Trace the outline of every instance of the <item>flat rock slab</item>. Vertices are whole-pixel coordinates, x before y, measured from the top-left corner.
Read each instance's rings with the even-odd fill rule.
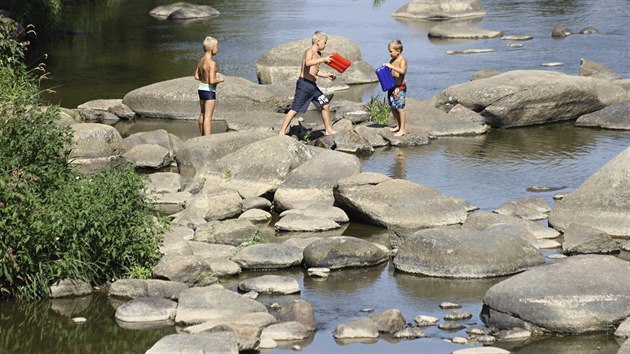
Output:
[[[218,16],[220,14],[219,11],[210,6],[204,5],[199,5],[183,2],[175,3],[156,7],[149,12],[150,15],[160,18],[165,18],[171,20],[180,20],[202,18]]]
[[[389,259],[388,254],[383,250],[371,242],[363,240],[358,238],[346,236],[333,236],[311,242],[303,251],[304,259],[304,263],[307,268],[314,267],[322,267],[332,269],[336,269],[348,267],[355,267],[376,265]]]
[[[177,302],[168,299],[145,297],[140,297],[127,302],[116,309],[115,318],[118,320],[126,322],[148,322],[169,321],[174,319],[175,317],[177,306]]]
[[[399,270],[410,273],[432,276],[456,278],[482,278],[513,274],[543,263],[544,259],[536,247],[517,236],[488,233],[462,228],[435,228],[418,231],[403,241],[394,260],[394,266]]]
[[[302,231],[311,232],[332,230],[340,228],[340,225],[331,219],[326,217],[312,216],[303,215],[303,214],[290,213],[281,218],[274,226],[277,231]]]
[[[622,130],[630,130],[630,101],[609,106],[598,111],[580,116],[575,123],[576,126],[585,127],[595,127],[607,129]]]
[[[177,300],[181,291],[189,287],[187,284],[181,282],[160,280],[156,279],[120,279],[112,283],[109,289],[108,294],[111,296],[130,298],[147,297],[162,298],[174,300]]]
[[[192,334],[174,334],[168,335],[162,338],[149,349],[145,354],[162,354],[166,353],[189,354],[238,354],[239,352],[237,337],[233,332],[218,332],[214,333]]]
[[[404,5],[392,14],[393,17],[400,18],[435,20],[441,20],[467,18],[483,17],[485,13],[480,0],[448,0],[437,1],[413,0]]]
[[[454,39],[473,39],[492,38],[501,36],[502,32],[501,31],[497,31],[482,29],[456,24],[442,24],[432,27],[428,33],[428,36],[433,38]]]
[[[302,263],[303,256],[301,248],[282,244],[254,244],[246,247],[239,251],[231,260],[236,262],[244,269],[276,269],[293,267]]]
[[[284,322],[271,325],[267,327],[262,331],[261,338],[270,338],[276,341],[280,341],[299,340],[307,338],[310,336],[310,333],[302,323],[295,321],[291,321],[289,322]]]
[[[510,329],[514,327],[551,332],[576,334],[599,331],[609,331],[612,326],[630,316],[630,263],[612,256],[590,255],[580,255],[566,258],[544,266],[534,268],[511,277],[491,287],[483,298],[484,306],[481,317],[487,326],[494,326],[500,329]]]
[[[276,294],[289,294],[298,293],[301,291],[300,286],[297,280],[291,277],[275,275],[266,275],[249,279],[239,282],[238,289],[244,292],[254,291],[259,293]]]
[[[238,294],[238,293],[226,290],[220,287],[212,286],[210,287],[191,288],[185,290],[180,293],[179,303],[176,318],[176,322],[182,324],[197,324],[230,316],[242,315],[249,313],[267,312],[266,307],[261,303]]]

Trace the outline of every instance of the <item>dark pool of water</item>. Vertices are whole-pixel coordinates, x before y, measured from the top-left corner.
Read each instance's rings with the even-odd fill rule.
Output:
[[[96,98],[121,98],[130,90],[159,81],[190,75],[201,52],[201,39],[210,34],[221,40],[221,53],[216,57],[222,73],[256,80],[254,62],[264,51],[286,42],[310,36],[315,29],[349,37],[360,46],[365,60],[375,66],[387,60],[386,44],[393,38],[402,38],[410,68],[408,79],[411,97],[425,99],[451,85],[467,81],[475,70],[489,68],[503,70],[543,68],[539,64],[552,61],[566,64],[551,69],[577,75],[580,57],[596,60],[627,78],[630,74],[630,28],[630,0],[574,1],[521,0],[517,1],[489,0],[481,1],[488,14],[476,25],[516,35],[534,35],[521,49],[508,48],[505,41],[497,39],[470,41],[430,41],[426,34],[434,22],[397,21],[388,15],[407,2],[386,0],[378,7],[371,1],[313,1],[199,0],[216,8],[223,14],[210,20],[170,22],[155,19],[146,14],[152,7],[173,2],[166,0],[142,0],[126,1],[96,0],[69,10],[65,19],[68,28],[86,29],[88,35],[68,36],[48,48],[48,68],[54,78],[48,83],[58,91],[49,99],[69,108]],[[441,138],[423,147],[380,149],[362,160],[363,169],[424,184],[449,195],[462,197],[484,210],[492,210],[508,200],[541,196],[551,205],[554,192],[533,193],[526,190],[533,185],[564,187],[561,192],[573,190],[600,167],[630,145],[630,133],[579,128],[565,123],[537,127],[494,131],[484,136]],[[325,281],[308,278],[300,268],[282,272],[296,278],[303,287],[300,296],[313,304],[319,328],[314,337],[301,344],[305,353],[448,353],[461,347],[445,340],[464,333],[427,329],[430,339],[399,342],[386,337],[370,343],[340,343],[331,336],[336,325],[367,315],[360,310],[372,307],[376,312],[399,307],[409,323],[418,314],[444,316],[438,305],[444,301],[456,302],[475,315],[467,324],[481,325],[478,317],[485,290],[502,279],[454,280],[419,277],[395,272],[391,265],[335,272]],[[0,352],[37,353],[143,353],[162,336],[176,331],[175,327],[147,330],[121,328],[114,319],[114,307],[120,303],[100,294],[85,298],[36,303],[0,302]],[[609,333],[590,336],[568,337],[546,337],[525,342],[496,344],[517,353],[616,353],[618,345]],[[123,134],[163,128],[185,139],[198,135],[196,122],[140,121],[116,125]],[[388,238],[382,229],[352,223],[343,233],[385,243]],[[554,25],[563,23],[575,30],[588,26],[599,28],[600,34],[571,36],[557,41],[549,36]],[[446,55],[449,49],[492,48],[496,52],[477,55]],[[351,93],[357,101],[380,93],[376,84]],[[260,297],[265,304],[288,302],[293,296]],[[236,282],[262,273],[246,273],[224,284],[235,290]],[[69,318],[77,316],[87,317],[88,323],[77,326]]]

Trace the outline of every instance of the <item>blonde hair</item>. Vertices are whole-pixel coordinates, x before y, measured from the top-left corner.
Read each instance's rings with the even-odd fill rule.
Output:
[[[209,36],[208,36],[204,39],[203,43],[203,47],[204,51],[208,51],[215,47],[218,43],[218,40],[213,37]]]
[[[402,54],[403,49],[403,45],[401,41],[399,39],[395,39],[388,44],[388,48],[392,48],[392,49],[400,51]]]
[[[325,33],[320,31],[317,31],[313,34],[312,39],[312,44],[316,44],[318,40],[327,39],[328,37]]]

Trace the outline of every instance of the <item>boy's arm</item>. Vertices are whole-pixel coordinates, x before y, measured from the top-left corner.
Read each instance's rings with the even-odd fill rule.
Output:
[[[212,60],[204,69],[206,70],[206,74],[209,79],[208,78],[208,83],[212,84],[216,84],[224,82],[224,78],[222,77],[217,77],[216,74],[216,63]]]
[[[399,63],[400,64],[399,66],[395,66],[389,63],[382,64],[385,66],[398,73],[398,74],[405,75],[407,71],[407,63],[406,58],[402,57]]]
[[[326,62],[330,62],[332,60],[330,54],[329,56],[314,58],[314,54],[312,50],[308,50],[306,51],[304,61],[306,66],[310,67],[311,66],[319,64]]]

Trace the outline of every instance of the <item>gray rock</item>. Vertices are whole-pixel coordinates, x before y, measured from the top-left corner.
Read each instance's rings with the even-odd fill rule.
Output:
[[[267,312],[266,306],[256,301],[240,295],[234,292],[217,287],[210,287],[202,287],[190,288],[182,291],[180,295],[176,318],[176,323],[181,324],[197,324],[230,316],[234,316],[252,313]]]
[[[611,326],[627,317],[627,310],[630,305],[630,263],[611,256],[586,255],[569,257],[541,267],[537,267],[511,277],[491,287],[483,298],[484,306],[481,317],[486,325],[504,329],[519,327],[532,331],[544,331],[575,334],[599,331],[608,331]]]
[[[454,108],[453,114],[447,114],[443,110],[436,108],[434,101],[422,101],[409,98],[406,102],[406,107],[408,119],[408,123],[421,127],[427,131],[430,136],[438,136],[477,135],[484,134],[490,130],[490,126],[487,124],[485,119],[468,107],[461,106],[455,109],[459,105],[455,104],[449,106],[451,112]]]
[[[256,209],[249,209],[241,214],[238,218],[239,219],[243,219],[248,220],[251,222],[266,222],[272,219],[272,214],[264,210]]]
[[[451,354],[510,354],[510,351],[500,348],[495,347],[481,346],[483,347],[478,347],[462,349],[458,349],[452,352]]]
[[[93,123],[84,123],[80,124],[75,124],[71,126],[74,144],[69,157],[76,163],[81,164],[88,164],[94,162],[107,162],[111,159],[121,156],[125,150],[122,138],[119,133],[115,128],[108,125]]]
[[[178,152],[176,157],[180,174],[181,175],[185,186],[191,183],[194,176],[208,165],[212,165],[217,160],[245,146],[257,141],[274,136],[276,134],[270,133],[242,132],[235,132],[228,134],[216,134],[209,136],[204,136],[190,139],[186,141]]]
[[[283,217],[289,215],[300,215],[310,217],[322,217],[330,219],[338,223],[346,223],[350,221],[347,215],[342,209],[322,203],[315,203],[310,205],[303,209],[293,209],[287,210],[281,213],[279,217]]]
[[[393,179],[373,185],[369,184],[344,185],[348,182],[340,183],[334,190],[336,203],[351,216],[368,223],[382,226],[395,230],[411,230],[443,225],[462,223],[467,218],[467,213],[464,207],[459,205],[436,190],[425,186],[404,180]],[[390,203],[393,199],[397,203]]]
[[[180,212],[184,210],[186,206],[194,197],[191,193],[187,192],[177,192],[175,193],[161,193],[159,194],[151,193],[147,195],[147,200],[160,214],[165,215],[172,215]],[[206,220],[200,219],[204,222]]]
[[[259,57],[256,62],[256,71],[259,83],[268,84],[282,82],[292,82],[296,80],[299,72],[299,68],[302,56],[305,50],[311,46],[311,37],[294,41],[272,48]],[[347,38],[335,35],[329,35],[325,55],[337,52],[352,62],[351,66],[343,73],[335,73],[337,76],[336,83],[357,84],[375,82],[377,79],[374,73],[374,67],[361,60],[361,53],[358,45]],[[321,69],[332,73],[334,70],[330,68]]]
[[[424,315],[419,315],[414,318],[414,321],[418,327],[423,327],[436,325],[439,320],[437,317],[430,316]]]
[[[355,267],[376,265],[385,261],[389,258],[387,253],[373,243],[358,238],[346,236],[334,236],[314,241],[307,246],[303,251],[304,263],[307,268],[314,267],[323,267],[331,269],[336,269],[348,267]]]
[[[365,123],[367,124],[362,124],[355,127],[354,131],[364,139],[366,140],[368,144],[374,148],[388,146],[389,142],[384,138],[382,133],[383,129],[388,129],[380,125],[369,123]]]
[[[271,201],[265,198],[261,197],[254,197],[250,198],[247,198],[242,201],[242,211],[244,212],[248,210],[253,209],[270,210],[271,208]]]
[[[359,173],[361,164],[359,160],[356,156],[334,151],[317,149],[318,153],[290,172],[279,186],[274,195],[275,210],[280,211],[297,208],[305,208],[311,204],[316,203],[323,203],[332,206],[334,202],[333,190],[333,186],[343,179],[355,175]]]
[[[564,242],[562,245],[563,253],[568,255],[583,254],[600,254],[615,253],[620,251],[619,244],[609,235],[603,231],[595,228],[573,223],[568,226],[564,233]]]
[[[275,191],[284,181],[290,172],[312,157],[308,149],[301,143],[287,136],[275,136],[264,140],[255,142],[217,160],[214,167],[205,171],[206,184],[210,183],[215,186],[237,190],[243,198],[259,196]]]
[[[259,349],[260,337],[262,332],[262,328],[258,326],[224,324],[223,324],[218,324],[210,328],[207,328],[203,333],[231,332],[235,334],[237,338],[239,352],[256,351]]]
[[[150,348],[145,354],[160,354],[167,353],[190,354],[196,354],[200,353],[209,354],[239,354],[237,336],[232,332],[218,332],[216,333],[190,334],[171,334],[163,337]]]
[[[576,120],[575,125],[579,127],[595,127],[616,130],[630,130],[630,102],[625,102],[623,103],[615,104],[594,112],[583,115]]]
[[[203,260],[200,256],[194,256],[164,255],[153,269],[153,276],[157,278],[180,282],[184,283],[191,286],[204,286],[216,283],[217,279],[214,275],[208,263]]]
[[[244,292],[255,291],[259,293],[278,294],[290,294],[299,293],[301,289],[299,284],[296,279],[287,276],[273,275],[264,275],[258,277],[252,278],[239,282],[238,289]]]
[[[210,266],[215,275],[220,276],[230,276],[237,275],[241,273],[241,267],[237,263],[227,259],[218,259],[210,263]]]
[[[287,268],[301,264],[303,257],[302,250],[296,247],[280,244],[254,244],[246,247],[239,251],[231,260],[237,263],[244,269],[274,269]]]
[[[536,248],[520,238],[515,236],[486,233],[463,228],[434,228],[418,231],[403,241],[397,254],[394,258],[394,266],[399,270],[410,273],[453,278],[481,278],[498,276],[517,273],[537,265],[544,263],[544,258]]]
[[[148,297],[161,298],[173,300],[178,300],[180,292],[189,287],[185,283],[173,281],[167,281],[155,279],[120,279],[112,283],[108,292],[109,296],[114,296],[128,298]]]
[[[572,34],[572,31],[564,25],[556,25],[553,29],[551,35],[552,37],[556,38],[560,38],[568,36]]]
[[[472,81],[452,86],[436,95],[436,107],[443,109],[460,104],[484,116],[489,124],[496,127],[516,127],[575,119],[580,116],[603,108],[609,105],[627,100],[627,91],[621,87],[608,81],[598,79],[568,75],[557,72],[537,70],[517,70],[508,72],[485,79]]]
[[[92,288],[89,284],[84,281],[77,279],[64,279],[56,282],[50,286],[50,298],[57,298],[73,296],[80,296],[87,295],[92,293]]]
[[[628,148],[603,166],[576,189],[570,193],[562,200],[557,202],[549,217],[549,223],[557,230],[565,231],[572,222],[599,229],[612,236],[621,237],[630,237],[630,198],[627,197],[630,190],[630,148]]]
[[[443,0],[439,1],[435,0],[428,1],[424,0],[413,0],[400,8],[392,14],[393,17],[415,19],[440,20],[470,18],[482,17],[486,14],[479,0]]]
[[[118,105],[122,105],[122,99],[98,99],[96,100],[91,100],[83,103],[77,106],[78,109],[88,109],[102,111],[106,111],[110,108]]]
[[[407,327],[395,333],[394,333],[393,337],[399,339],[413,339],[422,338],[426,337],[426,335],[420,328],[414,327]]]
[[[320,240],[323,238],[321,237],[308,237],[304,238],[298,237],[300,238],[291,238],[283,242],[283,244],[296,247],[299,248],[303,250],[311,243],[315,241]]]
[[[464,325],[457,321],[448,321],[438,324],[438,328],[443,330],[450,331],[458,331],[463,329],[466,328]]]
[[[492,38],[501,36],[503,32],[476,28],[467,25],[456,23],[447,23],[434,26],[429,30],[428,35],[431,38],[454,39],[477,39]]]
[[[527,229],[521,225],[510,224],[506,223],[499,223],[493,224],[481,231],[488,234],[495,234],[500,236],[505,235],[515,236],[521,238],[526,242],[538,248],[539,248],[539,241],[534,234]]]
[[[351,130],[342,130],[337,132],[333,137],[336,152],[337,151],[352,153],[370,153],[374,152],[374,149],[365,138],[350,129]]]
[[[389,129],[382,129],[381,134],[386,141],[388,141],[389,145],[402,147],[403,146],[417,146],[426,145],[430,143],[430,134],[426,127],[420,127],[409,121],[406,127],[407,133],[403,136],[395,136],[395,133],[390,131]]]
[[[542,220],[547,218],[551,209],[543,198],[527,198],[507,202],[502,204],[500,207],[494,210],[495,213],[503,215],[510,215],[529,220]]]
[[[521,328],[511,328],[513,329],[503,330],[499,331],[498,336],[499,339],[505,341],[510,340],[508,341],[513,341],[517,340],[522,341],[529,339],[532,335],[531,331]]]
[[[580,61],[580,76],[585,76],[598,78],[606,80],[620,80],[621,76],[613,72],[611,69],[604,65],[587,59],[581,58]]]
[[[475,71],[471,77],[470,81],[478,80],[487,78],[495,76],[500,74],[504,72],[501,71],[496,69],[481,69],[483,70],[479,70]]]
[[[342,179],[336,186],[341,187],[350,187],[368,185],[378,185],[379,183],[392,180],[392,178],[385,175],[379,173],[369,172],[362,172],[357,175]]]
[[[249,241],[253,238],[257,231],[257,229],[251,221],[244,219],[230,219],[222,221],[213,221],[203,225],[199,226],[195,232],[194,240],[204,242],[220,244],[226,245],[237,246]]]
[[[311,335],[301,322],[293,321],[290,322],[285,322],[273,324],[267,327],[262,331],[261,338],[270,338],[276,341],[280,341],[299,340],[307,338]]]
[[[630,318],[626,318],[617,328],[614,333],[615,336],[618,337],[626,338],[630,337]]]
[[[210,6],[202,5],[196,5],[185,2],[179,2],[171,4],[159,6],[152,9],[149,13],[151,15],[160,18],[164,18],[176,20],[211,17],[219,15],[220,12]],[[175,16],[171,16],[174,14],[175,12]]]
[[[135,146],[147,144],[160,146],[165,149],[168,150],[171,158],[175,156],[178,149],[176,139],[164,129],[160,129],[152,131],[134,133],[124,139],[125,148],[128,152]]]
[[[147,297],[138,297],[118,307],[115,313],[115,318],[120,321],[129,322],[149,322],[170,321],[174,319],[176,314],[177,302],[168,299]]]
[[[238,328],[239,327],[256,327],[261,329],[277,322],[275,317],[267,312],[244,312],[246,313],[232,314],[206,321],[200,324],[187,327],[182,330],[187,333],[200,333],[208,331],[217,326],[223,325],[227,325]]]
[[[402,330],[406,327],[406,321],[404,317],[399,309],[392,309],[377,313],[376,313],[368,317],[377,325],[378,330],[382,333],[394,333],[398,332]]]
[[[330,110],[335,112],[335,117],[342,118],[349,120],[354,124],[358,124],[369,120],[369,114],[366,110],[363,104],[355,102],[345,101],[339,102],[339,100],[334,100],[331,104]]]
[[[282,305],[275,315],[280,322],[285,322],[296,321],[301,323],[305,327],[307,331],[312,332],[317,329],[317,324],[312,306],[308,301],[301,299],[294,300]]]
[[[229,219],[240,214],[242,208],[241,203],[242,199],[240,195],[237,191],[220,187],[211,182],[206,181],[202,189],[187,203],[185,212],[193,213],[208,221]]]
[[[331,219],[326,217],[310,216],[299,214],[288,214],[280,219],[274,226],[277,231],[315,232],[331,230],[340,228],[340,225]]]
[[[181,191],[182,187],[182,181],[181,177],[178,173],[170,172],[157,172],[149,175],[150,181],[147,186],[146,189],[154,193],[162,194],[167,193],[176,193]]]
[[[168,149],[166,149],[158,145],[143,144],[141,145],[137,145],[130,149],[130,150],[123,154],[124,159],[133,163],[136,168],[143,169],[153,169],[157,170],[170,165],[173,160]]]
[[[379,334],[378,328],[375,322],[369,318],[362,318],[360,319],[343,324],[338,325],[335,329],[333,333],[334,338],[340,339],[359,338],[378,338]]]
[[[466,320],[472,318],[472,313],[459,309],[455,309],[457,310],[452,310],[445,314],[444,319],[449,321],[460,320]]]
[[[234,246],[222,244],[213,244],[205,242],[191,241],[187,241],[192,251],[192,254],[198,256],[202,257],[205,261],[209,263],[213,262],[217,260],[228,259],[230,258],[237,252],[238,248]]]
[[[533,234],[538,239],[546,239],[558,237],[560,233],[553,229],[536,222],[519,218],[514,216],[502,215],[494,213],[482,211],[476,211],[468,216],[462,227],[481,231],[494,224],[501,223],[510,224],[523,229]]]

